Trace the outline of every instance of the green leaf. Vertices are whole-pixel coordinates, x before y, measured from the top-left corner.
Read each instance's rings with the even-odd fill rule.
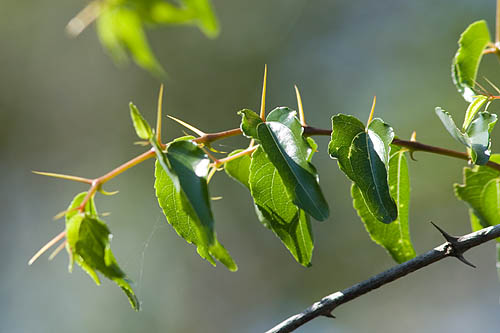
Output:
[[[332,158],[336,158],[341,169],[359,188],[370,212],[380,221],[388,224],[397,218],[397,207],[390,195],[387,180],[387,169],[389,160],[390,144],[394,137],[393,129],[380,119],[374,119],[366,129],[361,121],[352,116],[339,114],[332,117],[332,133],[329,145],[329,153]]]
[[[471,158],[474,164],[483,165],[487,163],[490,157],[491,152],[490,149],[491,145],[490,134],[497,120],[497,116],[495,114],[491,114],[487,112],[480,112],[478,116],[470,125],[467,131],[467,135],[470,137]]]
[[[436,106],[435,111],[437,115],[443,124],[445,128],[452,137],[459,142],[468,147],[470,147],[470,141],[467,135],[461,132],[457,127],[450,114],[441,108]]]
[[[356,118],[349,115],[339,114],[332,117],[332,129],[331,140],[328,147],[330,156],[338,160],[338,164],[341,170],[346,174],[348,178],[354,181],[355,177],[352,170],[348,157],[350,147],[353,140],[358,134],[364,132],[365,130],[364,124]]]
[[[269,159],[278,171],[285,185],[287,192],[297,206],[303,209],[317,220],[322,221],[327,219],[329,214],[329,208],[319,186],[317,173],[315,168],[308,160],[311,153],[311,147],[306,139],[302,136],[303,130],[298,120],[295,116],[295,112],[285,108],[279,108],[272,111],[269,115],[265,123],[260,124],[257,128],[258,136],[262,147]]]
[[[482,95],[477,95],[479,96],[475,96],[472,102],[467,109],[462,128],[463,131],[466,132],[469,126],[477,114],[486,102],[490,99],[486,96]]]
[[[476,165],[472,168],[464,167],[464,184],[454,184],[455,195],[461,200],[465,201],[469,208],[469,213],[472,231],[476,231],[500,223],[500,172],[489,167]],[[498,274],[500,280],[500,238],[497,238],[497,250],[496,263]],[[493,154],[490,159],[494,162],[500,163],[500,154]]]
[[[213,38],[217,36],[219,32],[219,25],[215,13],[209,0],[183,0],[188,9],[192,12],[196,22],[202,31],[209,37]]]
[[[164,75],[163,69],[153,54],[149,46],[143,27],[143,21],[138,12],[126,5],[107,5],[103,7],[97,20],[97,31],[100,41],[117,63],[124,63],[127,59],[127,52],[130,52],[135,62],[143,68],[157,75]]]
[[[193,142],[184,140],[178,140],[169,144],[165,155],[168,162],[167,168],[171,172],[167,173],[158,159],[156,164],[155,179],[156,196],[168,222],[173,226],[177,233],[189,243],[196,245],[198,254],[215,266],[215,258],[227,266],[229,270],[236,271],[237,267],[227,251],[218,241],[215,234],[213,216],[211,211],[206,176],[207,178],[209,160],[203,151]],[[179,187],[175,186],[178,181]]]
[[[248,189],[250,189],[249,181],[250,171],[250,167],[251,159],[250,155],[243,155],[243,156],[225,163],[224,168],[226,173],[232,178],[238,181]],[[232,156],[243,151],[243,149],[238,149],[227,155]]]
[[[491,41],[489,31],[485,20],[477,21],[468,26],[466,30],[462,34],[458,43],[459,44],[459,48],[453,60],[452,69],[452,79],[458,90],[463,96],[466,101],[472,102],[475,94],[474,87],[479,66],[484,50]]]
[[[310,220],[306,212],[295,205],[291,197],[288,193],[285,185],[278,171],[260,146],[252,155],[252,157],[244,156],[230,162],[226,167],[226,172],[232,177],[244,185],[248,184],[253,198],[257,215],[261,223],[272,230],[299,263],[306,267],[311,265],[311,261],[314,243]],[[250,173],[240,170],[250,163]],[[243,161],[238,162],[236,161],[243,159]]]
[[[388,147],[385,143],[390,141],[387,137],[383,139],[373,131],[369,130],[366,132],[359,133],[353,140],[350,148],[348,157],[354,177],[354,181],[359,188],[369,210],[377,220],[385,223],[389,223],[396,220],[398,212],[396,204],[391,197],[388,185],[388,181],[386,159]]]
[[[500,221],[500,172],[489,167],[476,165],[472,168],[468,167],[464,168],[464,184],[454,184],[455,194],[457,198],[466,202],[471,211],[471,223],[475,231],[480,226],[485,227],[498,224]],[[491,160],[497,163],[500,162],[500,154],[495,154],[491,156]],[[475,216],[478,220],[473,220]]]
[[[262,119],[254,111],[247,109],[242,110],[237,113],[242,117],[241,125],[240,123],[240,128],[245,136],[249,138],[258,139],[257,126],[262,123]]]
[[[497,116],[486,112],[480,112],[475,120],[470,123],[466,133],[461,132],[456,126],[452,118],[449,113],[438,107],[436,109],[436,113],[449,133],[454,139],[471,149],[470,153],[472,162],[479,165],[484,165],[489,161],[491,141],[490,143],[490,134],[497,120]]]
[[[150,140],[153,136],[153,131],[150,125],[149,124],[143,117],[136,106],[131,102],[129,104],[130,112],[133,124],[138,137],[144,140]]]
[[[353,183],[351,190],[353,201],[353,205],[364,224],[366,229],[373,241],[386,249],[397,263],[402,263],[415,257],[415,251],[411,242],[409,231],[408,215],[410,195],[410,185],[408,171],[407,160],[404,151],[393,145],[393,151],[389,163],[389,182],[390,192],[396,202],[398,210],[398,217],[392,224],[386,224],[380,223],[376,217],[369,210],[358,186]]]
[[[132,307],[138,312],[140,304],[131,287],[130,283],[125,274],[118,265],[110,247],[111,234],[106,224],[98,218],[93,199],[91,198],[85,208],[83,214],[74,210],[66,214],[66,226],[67,248],[70,258],[70,271],[72,270],[73,262],[75,262],[85,270],[98,286],[101,282],[96,271],[98,271],[108,278],[114,281],[126,294]],[[78,207],[86,196],[87,192],[84,192],[77,195],[69,206],[68,210]]]

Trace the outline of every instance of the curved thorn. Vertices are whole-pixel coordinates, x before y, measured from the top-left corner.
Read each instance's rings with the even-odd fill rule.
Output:
[[[265,121],[265,109],[266,95],[267,77],[267,64],[265,64],[264,77],[263,81],[263,85],[261,99],[260,118],[263,120],[261,121]]]
[[[118,190],[110,192],[103,190],[101,186],[98,190],[98,192],[99,192],[104,195],[111,196],[116,194],[120,192]]]
[[[461,254],[456,254],[455,257],[459,260],[465,264],[474,268],[476,268],[476,266],[469,261]]]
[[[306,126],[305,116],[304,112],[303,107],[301,96],[298,88],[297,85],[294,85],[295,89],[298,107],[300,121],[302,126]]]
[[[217,167],[216,166],[212,166],[207,177],[207,185],[210,182],[213,176],[217,170]]]
[[[411,150],[409,152],[410,157],[413,161],[417,161],[418,160],[414,158],[414,155],[415,151]]]

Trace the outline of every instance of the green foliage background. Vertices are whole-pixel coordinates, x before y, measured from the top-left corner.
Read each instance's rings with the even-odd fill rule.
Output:
[[[247,190],[219,172],[210,185],[212,195],[225,197],[212,203],[219,237],[239,265],[239,272],[231,273],[223,267],[211,268],[167,225],[155,199],[152,160],[109,182],[105,189],[120,189],[119,196],[99,197],[99,210],[114,212],[106,220],[114,234],[113,249],[118,262],[136,284],[135,289],[142,302],[143,311],[133,314],[120,291],[105,280],[99,290],[81,269],[68,275],[65,253],[48,264],[41,260],[31,267],[25,263],[37,248],[62,229],[62,222],[49,221],[84,186],[32,175],[30,169],[46,170],[92,177],[100,175],[143,150],[131,144],[136,138],[129,119],[128,103],[131,99],[152,124],[159,81],[134,65],[118,70],[99,45],[94,25],[74,41],[64,36],[64,24],[86,4],[77,0],[42,3],[6,0],[0,6],[0,201],[1,323],[5,332],[87,332],[91,331],[252,332],[264,330],[330,292],[346,287],[394,265],[390,255],[371,241],[351,204],[350,183],[327,154],[328,137],[318,138],[319,150],[314,159],[332,215],[325,223],[314,223],[315,250],[311,268],[304,269],[257,219]],[[155,54],[167,72],[164,111],[210,132],[236,127],[241,119],[235,112],[245,107],[258,110],[263,64],[269,64],[267,110],[280,105],[295,107],[293,84],[298,83],[310,125],[328,128],[331,115],[341,112],[366,120],[374,93],[378,99],[376,114],[394,127],[398,136],[407,137],[416,129],[418,140],[459,150],[463,147],[446,134],[433,109],[442,105],[460,124],[466,105],[451,82],[450,65],[460,33],[473,21],[486,18],[493,32],[494,1],[419,1],[383,0],[375,2],[283,0],[275,1],[213,1],[222,29],[218,38],[210,41],[195,27],[161,28],[148,33]],[[495,332],[500,325],[498,298],[500,291],[495,272],[493,242],[466,254],[479,268],[475,271],[450,259],[340,308],[335,321],[319,319],[302,329],[308,332],[357,332],[369,330],[379,332],[409,332],[468,331],[480,324],[484,332]],[[430,219],[455,235],[470,231],[468,208],[454,197],[452,183],[462,183],[462,161],[417,152],[418,162],[409,161],[412,191],[410,226],[418,254],[443,241],[429,223]],[[500,71],[496,58],[486,57],[479,72],[499,85]],[[180,126],[164,120],[164,131],[169,140],[182,134]],[[234,138],[214,147],[229,152],[245,141]],[[494,130],[492,152],[498,152],[499,135]],[[494,103],[489,111],[496,113],[498,108]]]

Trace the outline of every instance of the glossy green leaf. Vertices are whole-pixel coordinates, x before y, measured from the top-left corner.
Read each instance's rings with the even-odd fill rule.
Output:
[[[242,117],[241,125],[240,123],[240,128],[245,136],[249,138],[258,139],[257,127],[262,121],[258,114],[251,110],[247,109],[242,110],[237,113]]]
[[[295,204],[299,207],[303,209],[317,220],[322,221],[327,219],[329,214],[329,208],[319,186],[317,173],[315,168],[308,160],[311,153],[311,147],[306,139],[302,136],[303,130],[298,120],[295,116],[295,112],[285,108],[280,108],[272,111],[267,118],[265,123],[260,124],[257,128],[258,136],[262,147],[269,159],[278,171],[285,185],[287,191]],[[283,121],[283,123],[274,119]]]
[[[157,160],[155,174],[155,182],[156,196],[168,222],[173,226],[177,233],[189,243],[196,245],[200,256],[215,265],[214,257],[233,271],[237,270],[237,266],[223,246],[217,240],[214,229],[214,222],[209,199],[208,188],[206,179],[209,161],[205,153],[192,142],[185,140],[178,140],[169,144],[165,155],[168,162],[167,168],[172,168],[168,174],[161,163]],[[180,187],[174,186],[177,181]]]
[[[140,303],[135,295],[125,274],[118,265],[110,247],[111,234],[106,224],[98,218],[93,199],[90,199],[83,212],[71,211],[66,214],[66,225],[67,249],[70,256],[70,270],[71,272],[74,261],[85,270],[98,286],[100,281],[97,271],[101,273],[106,277],[112,280],[124,291],[128,298],[132,307],[138,311],[140,307]],[[77,195],[69,206],[68,210],[74,209],[80,205],[87,193],[84,192]]]
[[[332,117],[332,133],[329,145],[329,153],[332,158],[336,158],[341,169],[359,188],[370,212],[380,221],[388,224],[397,218],[397,207],[390,195],[387,180],[387,169],[389,160],[390,144],[394,137],[393,129],[378,118],[373,120],[366,129],[361,121],[352,116],[339,114]]]
[[[466,30],[462,34],[458,43],[459,44],[459,48],[453,60],[452,69],[452,77],[457,89],[463,96],[466,101],[472,102],[475,94],[474,87],[479,66],[484,50],[491,41],[489,31],[485,20],[477,21],[468,26]]]
[[[464,122],[462,128],[463,131],[466,132],[469,126],[474,119],[477,114],[486,103],[488,102],[489,98],[483,95],[479,95],[474,97],[473,101],[469,104],[469,106],[466,111],[466,116],[465,114]]]
[[[408,172],[407,160],[404,151],[394,146],[389,163],[389,184],[391,196],[395,199],[398,211],[398,216],[396,220],[390,224],[381,223],[369,210],[358,186],[353,183],[351,190],[353,201],[353,205],[364,224],[367,231],[374,242],[385,248],[399,264],[415,257],[415,251],[410,239],[408,218],[410,195],[410,184]]]
[[[129,104],[130,112],[134,128],[138,137],[144,140],[150,140],[153,136],[153,131],[150,125],[149,124],[143,117],[136,106],[131,102]]]
[[[366,132],[359,133],[353,140],[350,148],[348,157],[354,177],[354,182],[358,187],[369,210],[377,220],[386,223],[390,223],[396,219],[398,213],[396,204],[391,197],[388,184],[387,166],[386,157],[388,153],[388,146],[384,143],[389,142],[387,136],[383,139],[373,131],[369,130]]]
[[[332,117],[332,129],[331,140],[328,147],[329,153],[331,157],[337,159],[340,169],[346,174],[348,178],[354,181],[355,177],[352,170],[348,157],[351,144],[356,135],[365,131],[364,124],[356,118],[349,115],[339,114]]]
[[[491,114],[487,112],[480,112],[477,117],[470,125],[467,131],[467,134],[470,140],[471,156],[473,163],[479,165],[483,165],[487,163],[490,157],[491,152],[490,149],[491,144],[490,135],[493,128],[497,121],[497,117],[495,114]]]
[[[226,167],[226,172],[232,177],[244,185],[248,184],[254,201],[256,213],[261,223],[272,230],[299,263],[307,267],[311,265],[311,261],[314,244],[313,236],[309,217],[304,211],[296,206],[287,191],[284,183],[278,171],[260,146],[252,155],[252,157],[244,156],[230,162]],[[244,168],[249,164],[250,166],[250,171],[248,174]]]

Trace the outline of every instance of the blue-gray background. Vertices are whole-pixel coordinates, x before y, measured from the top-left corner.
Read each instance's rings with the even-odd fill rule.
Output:
[[[136,283],[135,288],[143,304],[143,311],[134,314],[121,290],[107,280],[99,287],[79,268],[69,275],[65,252],[48,264],[45,256],[29,268],[26,262],[35,251],[64,227],[51,220],[84,186],[31,174],[31,169],[97,177],[144,150],[132,144],[136,138],[129,119],[127,103],[132,100],[152,123],[159,81],[135,66],[118,69],[100,48],[93,26],[73,41],[64,34],[65,23],[86,4],[82,1],[1,1],[0,12],[0,332],[261,332],[329,293],[349,286],[395,264],[384,250],[371,242],[353,208],[349,195],[349,183],[326,153],[327,137],[317,138],[321,152],[314,157],[332,213],[327,223],[314,223],[316,243],[312,269],[299,266],[272,233],[261,226],[255,217],[248,192],[221,172],[211,182],[211,195],[225,198],[213,203],[218,237],[239,264],[239,272],[230,274],[222,265],[212,268],[168,226],[154,198],[151,161],[138,166],[109,183],[107,189],[121,191],[114,197],[98,196],[98,208],[112,213],[106,220],[114,234],[112,247],[121,266]],[[378,96],[376,114],[394,126],[399,137],[407,138],[414,129],[420,141],[462,150],[446,133],[432,110],[440,105],[461,121],[466,105],[450,82],[450,64],[459,34],[474,20],[486,18],[493,32],[495,4],[493,0],[425,0],[333,1],[279,0],[233,1],[213,0],[223,29],[218,39],[208,40],[196,28],[168,27],[148,33],[154,50],[169,74],[165,82],[165,112],[188,121],[208,132],[236,127],[239,121],[235,111],[246,107],[258,110],[263,66],[269,64],[268,110],[277,105],[296,106],[293,83],[300,87],[309,124],[327,129],[331,115],[341,112],[367,119],[373,94]],[[298,332],[462,332],[469,331],[496,332],[500,329],[499,285],[496,274],[493,242],[472,250],[467,257],[479,267],[475,270],[450,259],[420,271],[335,310],[336,320],[318,318]],[[430,219],[456,235],[470,231],[466,206],[454,198],[451,184],[462,181],[462,161],[417,152],[418,162],[409,163],[412,178],[411,231],[418,254],[444,241],[429,223]],[[480,73],[500,85],[499,62],[488,56]],[[165,120],[166,140],[182,135],[182,127]],[[218,148],[227,151],[246,144],[242,138],[223,141]]]

